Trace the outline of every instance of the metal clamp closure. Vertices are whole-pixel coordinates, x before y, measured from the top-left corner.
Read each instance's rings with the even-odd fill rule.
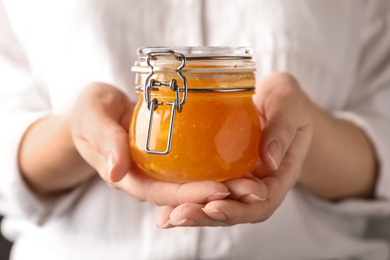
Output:
[[[145,147],[146,152],[150,154],[165,155],[169,153],[171,149],[173,128],[176,111],[180,113],[187,99],[187,80],[183,75],[181,71],[186,65],[186,57],[182,54],[176,52],[172,50],[157,52],[148,52],[146,61],[151,70],[147,77],[145,81],[144,92],[144,99],[150,112],[149,117],[147,132]],[[159,89],[155,87],[159,87],[161,86],[169,86],[172,91],[175,91],[176,97],[173,102],[167,102],[167,105],[171,105],[172,107],[169,129],[167,145],[165,151],[153,151],[149,149],[151,131],[152,127],[153,115],[154,111],[158,108],[159,105],[163,105],[163,102],[159,102],[157,98],[151,99],[151,91]],[[154,68],[152,64],[151,65],[151,60],[157,60],[157,56],[166,56],[168,55],[173,55],[177,61],[181,61],[181,65],[176,69],[176,72],[183,81],[183,87],[184,88],[180,89],[175,79],[170,80],[169,82],[159,81],[152,79],[154,72]],[[180,99],[180,92],[183,92],[183,97],[184,98]]]

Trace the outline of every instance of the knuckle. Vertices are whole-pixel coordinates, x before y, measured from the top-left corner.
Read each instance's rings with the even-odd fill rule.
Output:
[[[287,123],[283,125],[282,124],[281,128],[284,134],[287,138],[283,138],[282,140],[284,141],[286,139],[290,139],[295,136],[295,134],[297,130],[297,126],[290,123]],[[284,148],[286,147],[282,147],[282,149]]]
[[[96,143],[95,146],[96,144],[96,149],[98,152],[100,154],[105,157],[106,156],[105,151],[105,149],[107,141],[107,136],[105,135],[100,135],[97,139]]]
[[[127,134],[124,130],[117,127],[109,127],[103,132],[97,136],[96,141],[96,148],[101,155],[105,156],[108,149],[110,149],[114,148],[118,145],[120,145],[127,141]]]

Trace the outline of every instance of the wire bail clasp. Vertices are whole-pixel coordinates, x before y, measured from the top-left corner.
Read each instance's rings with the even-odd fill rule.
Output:
[[[171,149],[173,130],[175,116],[176,112],[182,112],[183,106],[187,99],[187,80],[183,75],[181,71],[186,65],[186,58],[183,54],[170,50],[166,51],[156,52],[151,52],[147,53],[147,58],[146,60],[147,64],[151,70],[147,77],[145,81],[144,92],[144,99],[150,112],[149,116],[146,140],[145,147],[146,152],[150,154],[165,155],[169,153]],[[165,151],[154,151],[149,149],[151,131],[152,127],[153,115],[154,111],[157,110],[158,106],[164,103],[155,98],[151,101],[151,91],[159,89],[155,87],[159,87],[161,86],[169,86],[171,90],[176,93],[176,99],[172,102],[166,102],[166,104],[172,106],[169,129],[167,145]],[[176,79],[173,79],[168,82],[158,81],[152,78],[154,72],[154,68],[152,64],[151,65],[151,60],[157,60],[157,56],[166,56],[168,55],[173,55],[177,61],[181,61],[181,65],[176,69],[176,72],[183,81],[183,87],[181,90],[177,84]],[[184,98],[180,99],[180,92],[183,92],[183,97]]]

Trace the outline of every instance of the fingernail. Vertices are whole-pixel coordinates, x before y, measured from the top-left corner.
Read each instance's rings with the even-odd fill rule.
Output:
[[[107,165],[107,178],[110,183],[114,183],[116,181],[112,180],[112,171],[116,163],[115,157],[113,153],[110,151],[107,155],[106,161]]]
[[[279,142],[280,141],[274,140],[269,144],[267,154],[272,163],[273,169],[274,171],[278,170],[282,161],[283,157],[283,153],[282,148]]]
[[[157,227],[162,229],[166,228],[170,225],[170,221],[168,220],[167,222],[163,223],[161,223],[157,222]]]
[[[179,221],[171,221],[173,220],[168,221],[168,224],[170,224],[174,226],[193,226],[195,225],[195,221],[192,220],[187,218],[185,218]]]
[[[230,195],[232,193],[228,192],[216,192],[207,197],[206,201],[210,201],[223,199]]]
[[[220,210],[208,208],[202,208],[203,211],[210,217],[216,220],[224,222],[227,220],[227,216],[222,212]]]
[[[259,202],[264,201],[268,199],[268,195],[267,195],[264,197],[260,197],[254,194],[247,194],[249,195],[245,196],[245,200],[247,201],[250,200],[248,201]]]

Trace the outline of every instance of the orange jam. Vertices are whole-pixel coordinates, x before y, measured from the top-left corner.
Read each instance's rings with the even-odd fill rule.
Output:
[[[261,129],[259,119],[252,98],[254,92],[253,88],[255,84],[254,69],[254,62],[247,58],[242,60],[234,57],[220,60],[219,56],[215,59],[192,59],[189,51],[182,50],[189,59],[182,71],[187,81],[187,99],[183,105],[181,112],[176,111],[173,123],[170,151],[166,154],[151,154],[146,151],[147,131],[150,118],[150,112],[144,98],[144,87],[148,74],[142,62],[138,62],[133,70],[137,71],[136,81],[138,100],[134,109],[129,132],[131,155],[134,162],[149,176],[159,180],[172,181],[224,180],[243,176],[250,170],[258,159],[258,147],[261,135]],[[172,106],[166,103],[175,101],[176,92],[171,90],[169,86],[157,86],[150,92],[150,100],[156,99],[163,104],[158,105],[153,112],[149,137],[149,149],[153,151],[165,151],[168,143],[172,111]],[[175,71],[154,69],[153,79],[167,82],[176,78],[178,87],[183,90],[183,81]],[[171,58],[163,57],[164,68],[177,68],[181,62]],[[182,91],[179,98],[183,99],[184,95]],[[193,90],[202,90],[199,94]],[[159,65],[156,60],[155,69]],[[223,90],[218,92],[213,90]]]

